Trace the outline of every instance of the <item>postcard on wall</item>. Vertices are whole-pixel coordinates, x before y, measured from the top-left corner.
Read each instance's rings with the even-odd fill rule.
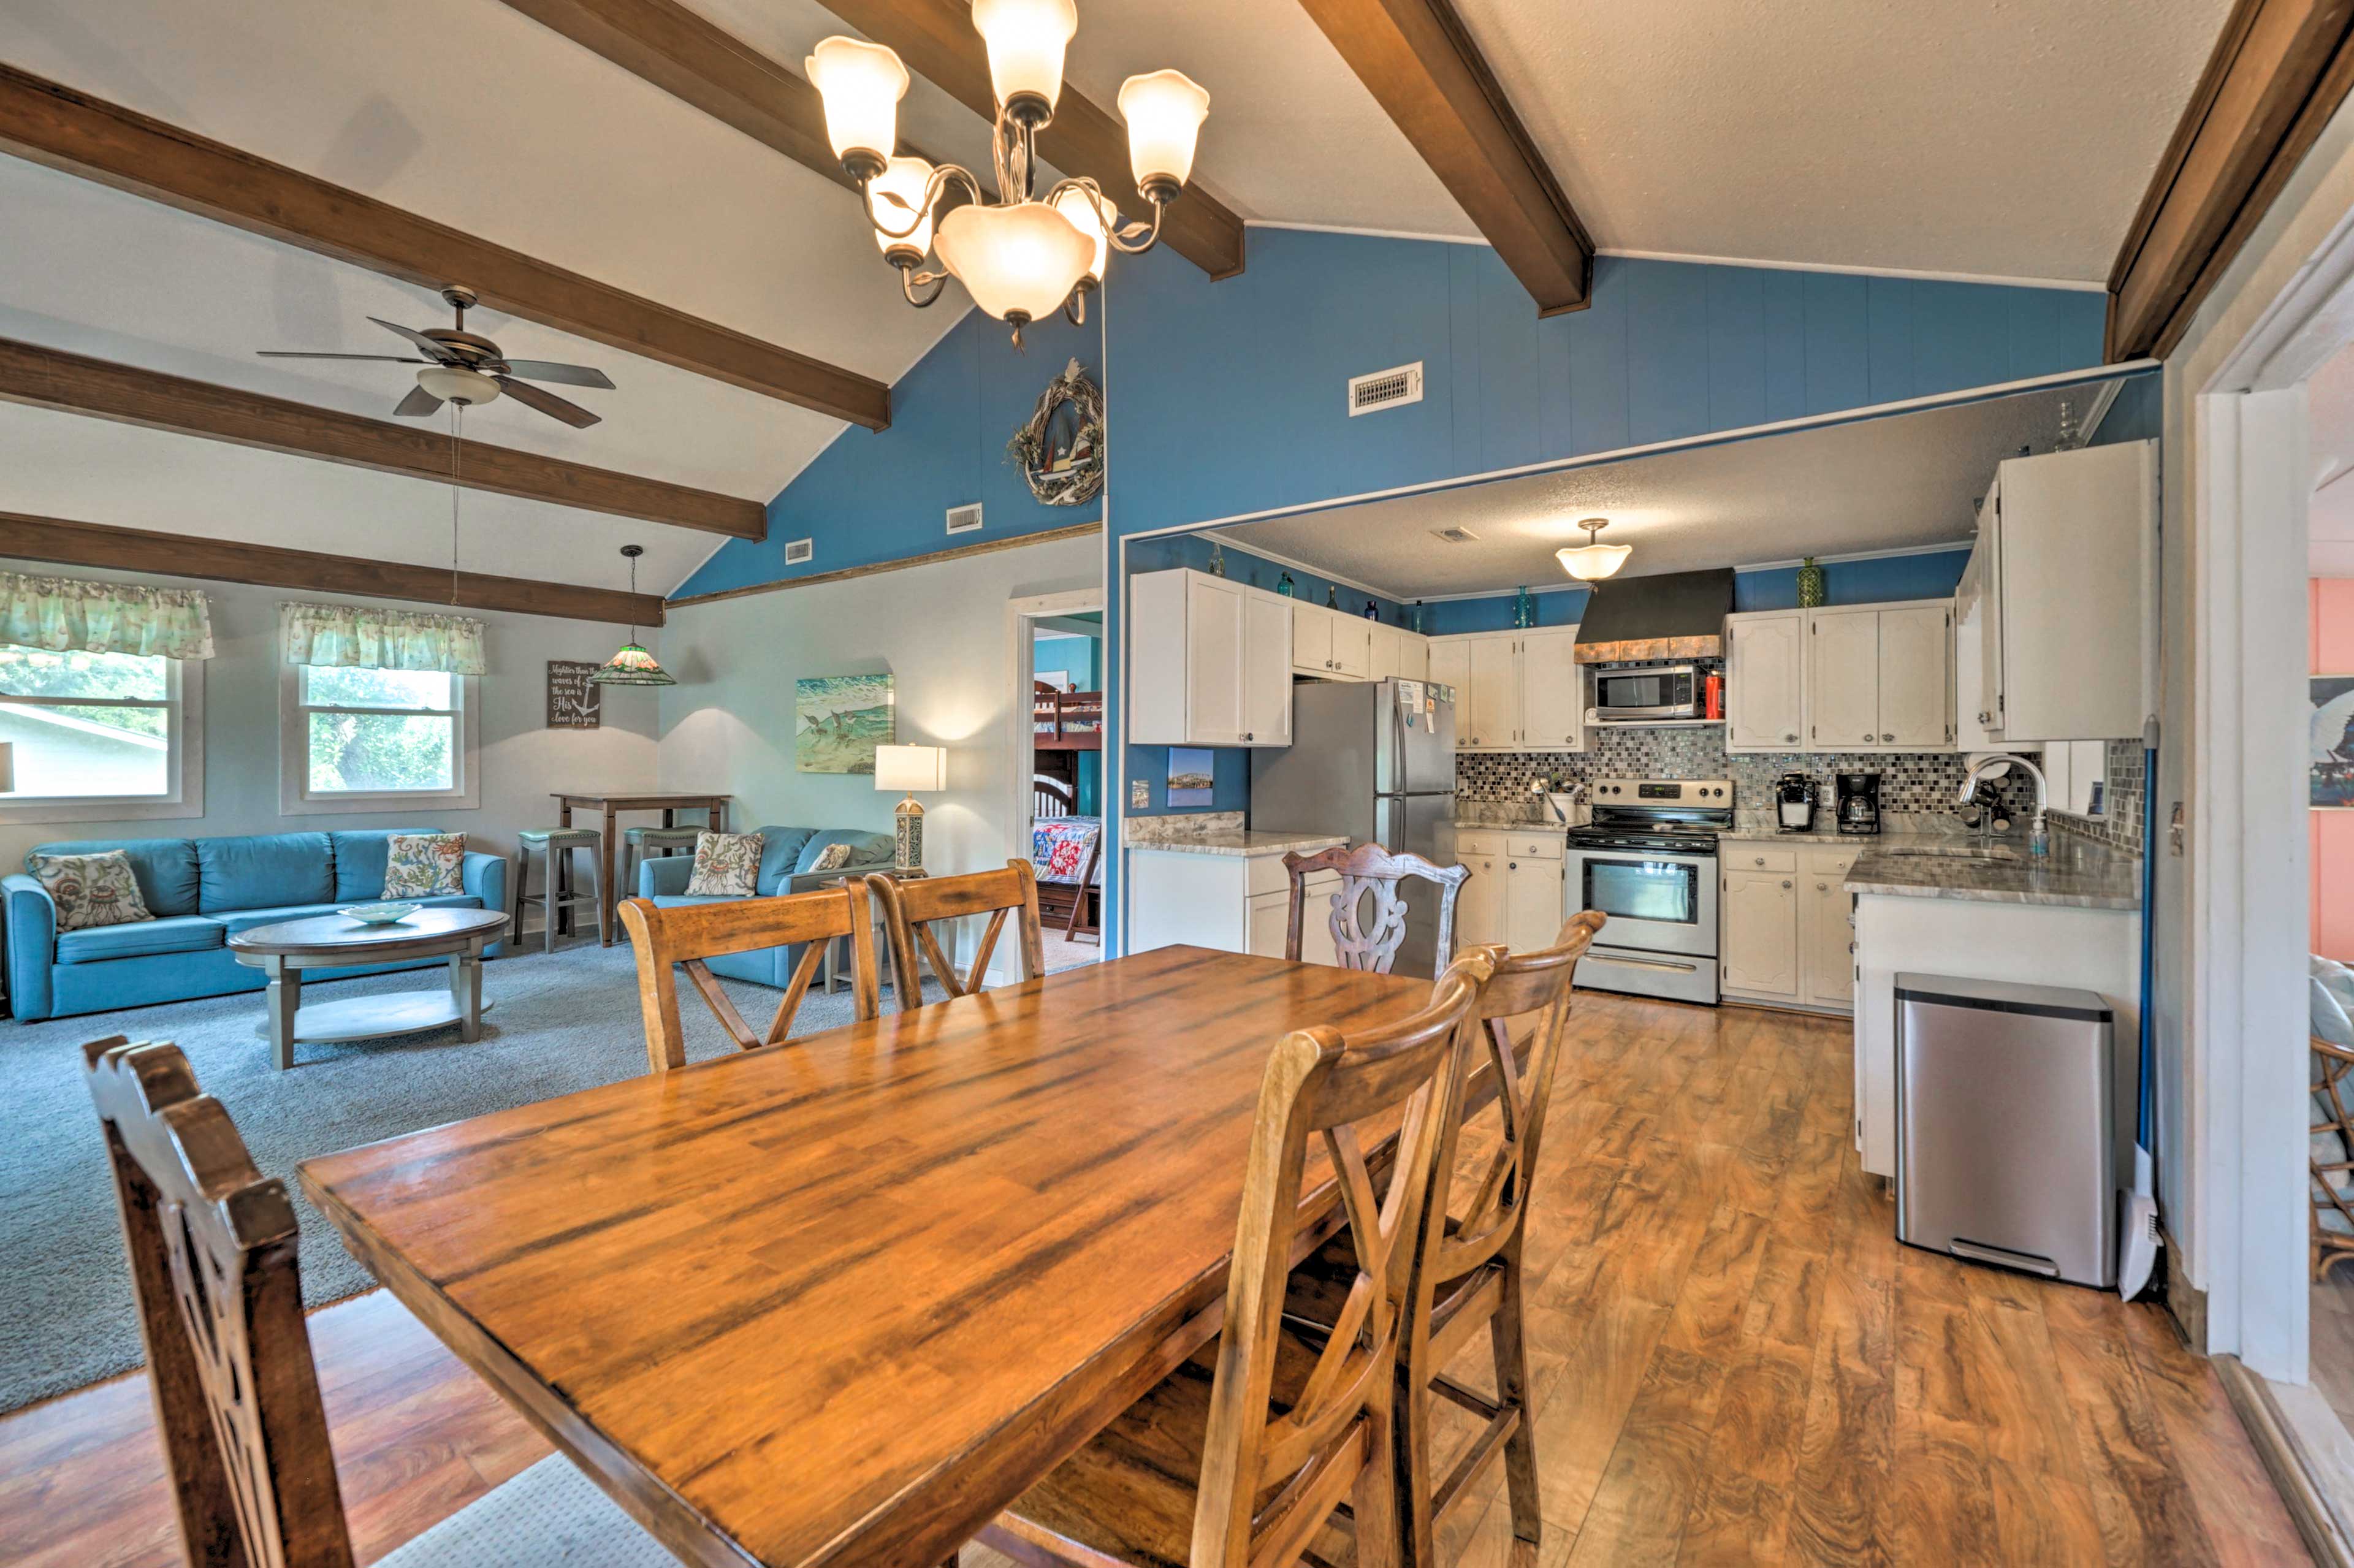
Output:
[[[796,682],[795,767],[799,772],[874,775],[877,747],[896,739],[896,695],[894,676],[885,673],[800,679]]]
[[[1205,748],[1172,747],[1169,753],[1169,768],[1166,803],[1170,808],[1193,807],[1209,807],[1214,803],[1214,759],[1213,752]]]
[[[2309,803],[2315,809],[2354,809],[2354,676],[2335,675],[2309,677]]]

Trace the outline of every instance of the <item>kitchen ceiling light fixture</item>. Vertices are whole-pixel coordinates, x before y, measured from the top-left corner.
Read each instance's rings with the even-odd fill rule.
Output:
[[[1017,347],[1024,326],[1060,308],[1074,323],[1085,323],[1085,294],[1100,285],[1110,250],[1140,255],[1158,243],[1166,210],[1188,182],[1209,94],[1174,69],[1129,78],[1119,92],[1138,193],[1153,209],[1150,224],[1125,221],[1094,178],[1064,179],[1036,196],[1035,134],[1052,122],[1059,98],[1066,49],[1078,25],[1075,0],[974,0],[970,20],[985,42],[996,105],[992,155],[997,194],[993,204],[970,170],[895,154],[897,106],[912,79],[894,50],[841,36],[821,40],[805,64],[823,100],[830,144],[863,196],[882,256],[901,274],[903,296],[917,309],[933,304],[953,275],[988,314],[1011,323]],[[942,210],[949,186],[962,185],[970,203]],[[941,271],[919,270],[936,246]]]
[[[1569,577],[1589,584],[1596,584],[1617,573],[1631,553],[1631,546],[1599,544],[1596,535],[1609,524],[1606,518],[1586,518],[1579,521],[1575,526],[1586,532],[1587,543],[1582,546],[1563,548],[1556,551],[1556,558]]]
[[[630,625],[629,641],[588,677],[588,683],[602,685],[669,686],[678,683],[636,640],[634,624]],[[621,546],[620,552],[630,563],[630,592],[636,594],[636,562],[644,552],[642,546],[633,544]]]

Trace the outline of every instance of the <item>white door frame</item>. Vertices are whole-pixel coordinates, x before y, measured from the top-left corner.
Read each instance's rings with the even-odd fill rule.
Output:
[[[2208,1346],[2280,1383],[2305,1383],[2308,1369],[2306,953],[2309,944],[2306,679],[2308,673],[2306,377],[2354,338],[2354,214],[2348,215],[2204,385],[2191,389],[2190,431],[2196,456],[2190,539],[2167,545],[2193,551],[2187,916],[2193,957],[2186,1001],[2193,1192],[2208,1287]]]

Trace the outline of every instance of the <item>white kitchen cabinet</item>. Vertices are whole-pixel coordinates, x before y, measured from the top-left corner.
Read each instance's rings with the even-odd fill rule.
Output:
[[[1140,574],[1130,580],[1129,635],[1132,738],[1140,743],[1214,746],[1278,746],[1290,744],[1292,607],[1287,599],[1231,581],[1187,569]]]
[[[1522,630],[1429,639],[1426,678],[1454,687],[1457,696],[1456,726],[1458,751],[1582,750],[1585,747],[1585,674],[1575,657],[1577,627],[1560,628]]]
[[[1468,746],[1466,725],[1469,719],[1462,705],[1468,701],[1469,683],[1469,639],[1458,637],[1429,639],[1426,661],[1426,678],[1433,683],[1447,686],[1454,692],[1457,704],[1458,748]]]
[[[1533,750],[1583,750],[1585,746],[1585,718],[1587,703],[1584,667],[1575,661],[1576,627],[1527,631],[1522,640],[1522,743]]]
[[[1954,699],[1956,750],[1965,753],[2003,749],[1989,683],[1989,662],[1999,664],[1988,653],[1989,632],[1999,609],[1986,587],[1992,545],[1973,548],[1955,596]],[[1991,516],[1990,505],[1982,514]],[[1992,640],[1999,645],[1999,631]]]
[[[1808,618],[1806,698],[1809,705],[1808,748],[1812,750],[1869,750],[1881,745],[1879,643],[1879,613],[1875,609],[1815,609]]]
[[[1947,750],[1952,743],[1952,605],[1938,599],[1884,605],[1815,609],[1803,612],[1808,620],[1804,700],[1808,715],[1806,749],[1812,751],[1910,752]]]
[[[1471,945],[1500,943],[1508,940],[1507,860],[1502,832],[1458,832],[1456,841],[1456,857],[1471,874],[1458,892],[1455,927],[1457,951]]]
[[[1514,953],[1540,950],[1553,944],[1565,918],[1564,840],[1560,834],[1515,832],[1508,835],[1506,848],[1504,941]]]
[[[1338,948],[1330,926],[1331,899],[1340,890],[1340,878],[1336,873],[1320,873],[1303,881],[1301,961],[1338,967]],[[1247,951],[1255,956],[1284,958],[1288,937],[1290,900],[1288,885],[1283,891],[1253,895],[1249,900]]]
[[[1418,681],[1427,679],[1431,644],[1426,637],[1414,632],[1400,633],[1402,641],[1401,655],[1398,673],[1401,678]]]
[[[1843,886],[1858,852],[1835,849],[1809,849],[1801,855],[1798,916],[1803,1000],[1813,1007],[1847,1012],[1853,1003],[1853,897]]]
[[[1952,743],[1952,609],[1943,600],[1882,609],[1879,613],[1879,693],[1882,744],[1901,751],[1943,750]]]
[[[1818,1011],[1848,1012],[1852,1003],[1851,906],[1844,883],[1860,849],[1845,844],[1815,844],[1782,839],[1721,840],[1721,988],[1727,999]]]
[[[1319,607],[1295,601],[1291,624],[1291,666],[1296,673],[1330,679],[1338,670],[1333,661],[1333,631],[1336,616]]]
[[[1517,637],[1477,637],[1470,643],[1469,703],[1458,703],[1457,721],[1458,745],[1488,748],[1515,748],[1520,745],[1522,729],[1522,668]]]
[[[1129,888],[1129,948],[1134,953],[1178,944],[1281,958],[1288,910],[1288,883],[1281,848],[1246,854],[1207,853],[1199,847],[1132,845],[1126,852]],[[1340,883],[1336,874],[1324,874],[1308,880],[1308,916],[1303,924],[1303,959],[1328,963],[1338,961],[1324,916]],[[1346,842],[1331,839],[1304,841],[1299,853],[1313,853],[1313,848]]]
[[[1729,753],[1796,751],[1803,747],[1805,673],[1806,614],[1803,610],[1740,613],[1726,618],[1726,749]]]
[[[1426,678],[1428,663],[1428,641],[1407,630],[1369,621],[1372,642],[1372,680],[1396,678],[1419,681]]]
[[[1736,869],[1723,862],[1721,872],[1719,946],[1722,990],[1794,1001],[1800,996],[1795,868]]]
[[[1334,619],[1331,632],[1332,656],[1336,673],[1343,679],[1367,682],[1373,678],[1372,643],[1375,622],[1364,618],[1327,611]]]

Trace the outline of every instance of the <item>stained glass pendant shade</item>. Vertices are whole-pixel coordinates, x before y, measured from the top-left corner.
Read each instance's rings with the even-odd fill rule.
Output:
[[[590,683],[616,685],[668,686],[676,684],[675,679],[659,664],[658,661],[635,640],[635,628],[631,626],[629,641],[589,677]],[[636,559],[643,554],[643,547],[635,544],[622,546],[620,552],[630,564],[631,592],[636,593]]]

